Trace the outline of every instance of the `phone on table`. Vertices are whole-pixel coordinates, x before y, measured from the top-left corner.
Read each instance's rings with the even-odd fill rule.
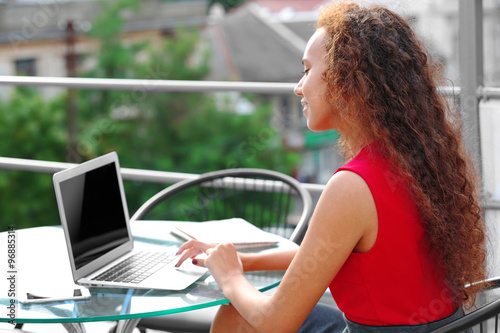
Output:
[[[58,302],[72,300],[84,300],[90,298],[90,293],[88,289],[83,287],[79,288],[75,288],[72,293],[68,293],[67,295],[61,294],[50,296],[41,295],[27,292],[22,294],[19,300],[20,304],[35,304],[51,302]]]

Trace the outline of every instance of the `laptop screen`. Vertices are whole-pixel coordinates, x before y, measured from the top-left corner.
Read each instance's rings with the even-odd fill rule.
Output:
[[[61,182],[60,187],[69,236],[72,246],[74,262],[77,269],[126,242],[129,240],[128,236],[127,225],[117,174],[115,163],[113,162]]]

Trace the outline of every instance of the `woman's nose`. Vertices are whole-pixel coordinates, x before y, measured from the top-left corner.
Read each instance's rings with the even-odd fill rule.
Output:
[[[302,96],[302,78],[297,84],[294,89],[294,94],[298,96]]]

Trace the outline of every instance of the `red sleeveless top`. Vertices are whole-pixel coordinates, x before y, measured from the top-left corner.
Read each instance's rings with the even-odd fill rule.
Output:
[[[354,172],[363,178],[369,187],[376,206],[378,219],[378,232],[375,244],[371,250],[365,253],[352,253],[331,283],[330,290],[339,308],[349,320],[360,324],[377,326],[392,325],[414,325],[434,321],[451,315],[455,309],[451,294],[444,281],[444,271],[437,263],[436,256],[426,242],[420,215],[414,202],[408,193],[405,179],[393,171],[387,158],[381,153],[381,149],[376,142],[364,148],[354,159],[336,171],[347,170]]]

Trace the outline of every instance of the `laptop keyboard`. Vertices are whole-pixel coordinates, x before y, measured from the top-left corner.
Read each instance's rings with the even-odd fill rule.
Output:
[[[111,281],[127,283],[139,283],[169,263],[173,261],[175,257],[174,253],[154,252],[138,252],[121,262],[113,266],[92,279],[96,281]]]

